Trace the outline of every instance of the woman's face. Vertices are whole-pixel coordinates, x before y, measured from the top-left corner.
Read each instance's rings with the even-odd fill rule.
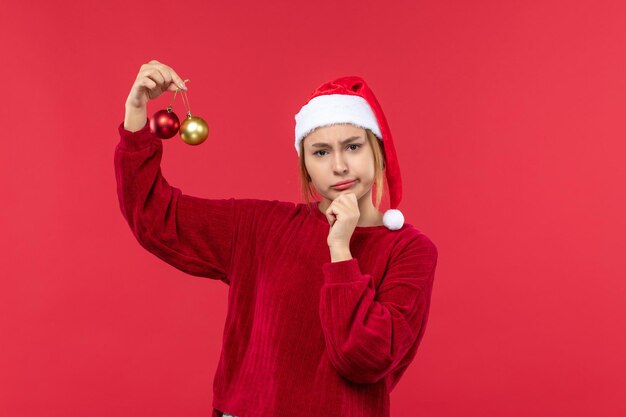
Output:
[[[322,127],[317,129],[304,138],[303,142],[305,166],[318,193],[332,201],[342,193],[355,193],[358,200],[367,194],[371,195],[371,189],[375,179],[374,157],[365,130],[350,124],[341,124]],[[344,180],[356,180],[350,188],[340,189],[333,187],[336,183]]]

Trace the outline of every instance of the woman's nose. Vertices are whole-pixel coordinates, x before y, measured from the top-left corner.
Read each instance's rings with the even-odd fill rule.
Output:
[[[347,166],[345,162],[341,156],[337,156],[336,158],[335,156],[333,168],[336,172],[344,172],[347,170]]]

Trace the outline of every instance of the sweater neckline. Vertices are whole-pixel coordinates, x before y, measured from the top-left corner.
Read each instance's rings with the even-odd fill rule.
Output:
[[[314,213],[314,217],[316,218],[328,226],[329,224],[327,219],[325,215],[321,211],[318,206],[319,201],[315,201],[308,204]],[[355,232],[372,232],[388,230],[388,228],[384,225],[379,225],[375,226],[355,226]]]

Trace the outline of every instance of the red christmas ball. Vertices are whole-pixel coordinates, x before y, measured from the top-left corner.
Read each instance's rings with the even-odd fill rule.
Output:
[[[169,108],[155,112],[150,122],[151,131],[158,137],[162,139],[168,139],[174,136],[179,131],[180,125],[180,121],[176,114]]]

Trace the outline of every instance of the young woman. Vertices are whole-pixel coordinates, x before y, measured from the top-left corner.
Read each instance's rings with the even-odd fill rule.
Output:
[[[295,116],[295,148],[300,160],[304,203],[254,199],[207,199],[184,194],[168,183],[161,173],[162,141],[151,133],[146,113],[146,103],[165,92],[183,88],[182,80],[171,67],[154,60],[142,66],[127,99],[125,120],[119,127],[120,140],[115,150],[115,170],[121,211],[140,245],[164,261],[189,274],[221,281],[230,287],[222,351],[213,384],[213,417],[389,417],[390,409],[389,395],[414,358],[426,327],[437,258],[437,248],[426,235],[405,221],[397,208],[401,195],[400,174],[389,128],[377,100],[363,79],[355,76],[337,78],[318,87]],[[379,210],[386,176],[391,208],[383,214]],[[317,193],[319,200],[308,200]]]

